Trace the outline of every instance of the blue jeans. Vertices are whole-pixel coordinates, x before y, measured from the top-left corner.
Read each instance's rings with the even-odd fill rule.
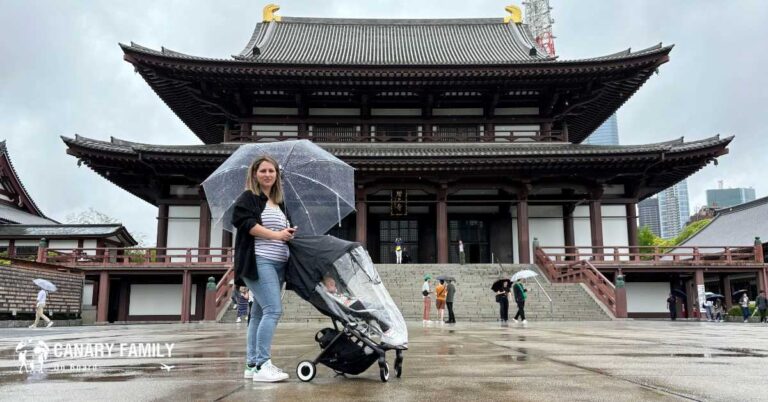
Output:
[[[247,363],[260,365],[269,360],[272,341],[277,324],[282,314],[282,304],[280,296],[282,284],[284,283],[287,263],[272,260],[256,255],[258,277],[257,281],[242,277],[254,298],[247,334]]]

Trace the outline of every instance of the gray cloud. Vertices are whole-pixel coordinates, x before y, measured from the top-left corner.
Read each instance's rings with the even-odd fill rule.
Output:
[[[160,144],[193,144],[200,143],[122,58],[118,43],[134,41],[153,48],[165,47],[191,54],[224,57],[240,52],[261,15],[262,4],[243,0],[213,1],[0,1],[0,112],[0,129],[23,182],[39,206],[55,220],[91,206],[123,222],[133,232],[143,233],[154,242],[156,209],[106,181],[67,155],[59,136],[77,134],[105,140],[112,136],[133,141]],[[768,58],[763,38],[768,37],[768,8],[762,0],[744,0],[728,6],[713,0],[645,0],[641,2],[550,0],[554,8],[556,46],[561,58],[579,58],[611,53],[631,46],[637,50],[660,42],[676,44],[670,60],[618,113],[621,142],[629,144],[663,141],[683,136],[689,141],[715,135],[736,135],[730,154],[720,159],[720,165],[707,167],[688,180],[692,206],[704,204],[704,189],[715,187],[717,179],[724,179],[727,186],[753,186],[760,197],[766,193],[766,185],[755,174],[765,163],[766,138],[760,117],[768,101],[765,67]],[[470,8],[465,1],[282,1],[280,14],[295,16],[389,18],[436,18],[503,17],[505,1],[475,1]]]

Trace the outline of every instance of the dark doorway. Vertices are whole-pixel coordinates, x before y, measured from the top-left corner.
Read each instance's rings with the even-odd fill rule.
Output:
[[[381,220],[379,224],[379,263],[388,264],[392,264],[396,262],[395,249],[395,241],[398,237],[402,239],[403,255],[403,263],[418,263],[419,241],[418,220]]]
[[[459,254],[458,241],[463,240],[466,263],[490,263],[490,257],[489,230],[490,225],[485,220],[469,219],[459,219],[455,220],[449,220],[449,263],[460,263]]]

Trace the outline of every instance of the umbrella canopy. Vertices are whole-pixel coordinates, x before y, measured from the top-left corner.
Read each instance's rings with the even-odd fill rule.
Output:
[[[539,274],[534,271],[525,269],[517,272],[511,277],[511,281],[513,282],[518,280],[519,279],[525,279],[533,277],[538,275]]]
[[[453,276],[447,275],[440,275],[435,279],[439,280],[448,281],[456,281],[456,280]]]
[[[747,291],[746,289],[742,289],[733,292],[732,295],[734,298],[739,297],[742,293],[746,293]]]
[[[708,300],[725,299],[725,297],[724,296],[720,294],[716,294],[711,292],[706,292],[705,295],[706,299]]]
[[[686,293],[679,289],[673,289],[671,293],[676,296],[678,296],[682,298],[686,298],[687,297]]]
[[[36,285],[44,290],[52,292],[55,292],[57,289],[56,285],[55,285],[51,282],[47,280],[39,278],[33,280],[33,281]]]
[[[508,289],[511,285],[511,283],[509,279],[507,279],[503,278],[496,281],[492,284],[491,289],[492,291],[496,292],[500,291],[504,289]]]
[[[280,166],[282,183],[285,196],[285,204],[291,219],[290,225],[298,227],[296,235],[322,235],[354,210],[354,169],[347,164],[308,140],[284,141],[261,144],[244,144],[237,150],[202,183],[204,188],[213,219],[221,223],[224,229],[234,232],[231,221],[234,204],[237,198],[245,189],[247,171],[251,163],[259,157],[267,155],[275,159]]]

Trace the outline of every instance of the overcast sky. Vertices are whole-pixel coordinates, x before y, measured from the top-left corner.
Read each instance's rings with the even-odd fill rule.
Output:
[[[111,136],[132,141],[156,144],[199,144],[199,139],[182,123],[123,58],[118,43],[134,42],[157,49],[162,46],[193,55],[225,57],[241,52],[268,1],[238,0],[214,1],[68,1],[0,0],[0,139],[6,139],[14,165],[31,196],[47,216],[59,220],[92,207],[123,222],[131,232],[145,236],[153,245],[156,231],[156,208],[110,183],[67,154],[59,137],[79,135],[108,141]],[[717,180],[724,180],[726,187],[754,187],[759,198],[768,192],[764,171],[768,141],[765,126],[768,98],[768,23],[768,1],[662,0],[625,1],[613,0],[551,0],[557,51],[561,59],[584,58],[612,53],[630,47],[638,50],[661,42],[675,45],[671,58],[619,111],[619,135],[623,145],[665,141],[683,136],[689,141],[716,135],[736,135],[729,154],[719,159],[719,166],[708,166],[688,180],[692,208],[705,204],[705,189],[717,187]],[[447,1],[382,1],[343,0],[306,1],[280,1],[279,15],[360,18],[452,18],[503,17],[506,1]]]

